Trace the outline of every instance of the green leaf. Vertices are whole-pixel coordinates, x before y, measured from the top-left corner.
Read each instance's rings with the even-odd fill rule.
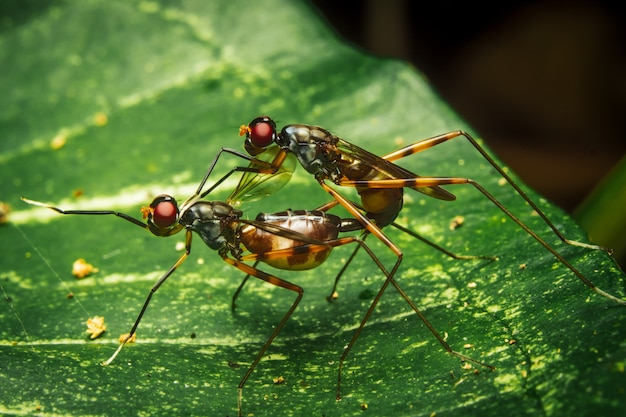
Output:
[[[118,336],[129,331],[151,286],[182,255],[174,248],[184,237],[158,238],[114,216],[65,216],[20,202],[21,195],[69,209],[112,209],[140,217],[139,209],[159,193],[173,194],[181,201],[193,192],[220,147],[242,148],[237,127],[264,113],[280,123],[316,123],[375,153],[384,154],[405,144],[451,130],[470,128],[438,98],[421,75],[404,63],[371,57],[339,41],[306,3],[280,0],[255,4],[241,1],[133,2],[93,0],[46,3],[2,13],[0,40],[1,89],[0,198],[11,206],[10,222],[0,228],[2,243],[0,283],[5,300],[0,310],[0,413],[11,414],[100,415],[237,415],[237,385],[270,333],[294,300],[293,293],[257,282],[247,285],[233,314],[229,302],[243,275],[195,238],[191,256],[156,293],[139,327],[137,343],[126,346],[111,366],[98,365],[115,351]],[[305,288],[303,301],[253,373],[243,391],[244,415],[378,416],[623,415],[626,410],[626,309],[594,293],[474,188],[462,185],[448,188],[459,199],[443,203],[409,191],[399,221],[455,253],[499,256],[499,261],[454,260],[392,228],[387,233],[405,252],[397,280],[454,349],[498,368],[494,372],[476,367],[470,369],[446,352],[393,289],[386,292],[345,363],[341,402],[335,402],[338,359],[383,281],[371,260],[361,253],[339,285],[339,299],[326,302],[335,275],[352,249],[338,248],[323,267],[304,272],[266,270]],[[563,244],[465,141],[455,140],[398,162],[423,175],[471,177],[483,185],[599,287],[624,298],[624,275],[605,253]],[[260,211],[314,209],[330,198],[299,168],[289,184],[273,196],[243,208],[250,219]],[[586,237],[568,216],[530,191],[532,197],[568,238],[585,241]],[[95,265],[100,271],[80,281],[71,276],[71,264],[79,257]],[[107,332],[93,342],[85,332],[87,317],[105,316]],[[386,266],[395,260],[390,251],[371,238],[367,241]],[[214,179],[243,161],[228,155],[219,162]],[[211,198],[225,199],[236,182],[227,181]],[[449,223],[459,214],[465,217],[463,226],[450,231]]]

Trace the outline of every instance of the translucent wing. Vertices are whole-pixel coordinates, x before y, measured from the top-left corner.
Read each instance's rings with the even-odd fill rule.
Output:
[[[242,202],[249,202],[259,200],[268,196],[274,193],[283,187],[290,179],[297,164],[297,159],[293,154],[288,153],[276,172],[272,174],[245,172],[240,181],[233,192],[226,201],[237,208]],[[275,145],[269,147],[263,152],[255,156],[259,160],[271,164],[280,151],[279,146]],[[257,162],[253,160],[249,165],[250,168],[267,169],[268,165]]]
[[[326,245],[326,242],[313,238],[288,228],[275,224],[259,221],[254,221],[239,219],[238,223],[250,225],[274,235],[293,240],[297,242],[301,242],[304,244],[309,244]]]

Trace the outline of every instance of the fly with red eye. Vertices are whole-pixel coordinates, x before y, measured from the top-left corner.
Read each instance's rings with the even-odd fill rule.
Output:
[[[451,177],[429,177],[419,176],[392,162],[429,149],[453,139],[464,138],[480,155],[531,207],[561,241],[567,244],[595,250],[602,250],[611,255],[612,250],[596,245],[567,239],[544,213],[480,145],[474,138],[464,131],[454,131],[419,141],[383,156],[378,156],[334,135],[322,127],[303,124],[288,124],[278,131],[275,123],[269,116],[261,116],[240,127],[240,135],[246,135],[244,147],[248,154],[256,158],[269,150],[275,159],[264,158],[262,163],[271,165],[270,171],[279,169],[287,154],[294,154],[302,167],[314,177],[323,189],[356,218],[366,232],[374,235],[393,251],[397,259],[390,273],[393,278],[402,260],[402,251],[381,229],[390,224],[422,240],[418,235],[393,223],[403,206],[403,188],[409,188],[434,198],[446,201],[456,200],[455,196],[441,186],[466,184],[474,187],[497,208],[540,244],[589,288],[602,296],[625,306],[626,301],[604,291],[594,284],[554,248],[507,208],[485,188],[471,178]],[[328,184],[355,188],[360,197],[360,204],[352,202]],[[451,256],[457,257],[445,249],[427,242],[432,246]],[[265,166],[259,173],[267,174],[268,170]],[[386,290],[386,282],[379,292]],[[254,161],[248,166],[253,169]]]
[[[172,226],[177,222],[179,213],[177,204],[175,199],[170,196],[164,195],[157,198],[150,206],[149,215],[152,214],[152,220],[158,228],[168,228]]]
[[[494,368],[465,356],[453,350],[426,319],[396,281],[395,277],[403,252],[380,230],[389,224],[419,239],[424,239],[393,222],[403,206],[403,189],[407,187],[442,200],[453,200],[455,196],[439,186],[458,184],[469,184],[475,187],[498,208],[541,244],[594,291],[621,304],[625,302],[597,288],[564,258],[472,179],[454,178],[420,177],[390,162],[458,137],[466,137],[483,156],[537,212],[564,242],[593,249],[605,249],[598,246],[566,240],[541,211],[469,135],[459,131],[427,139],[381,157],[374,155],[331,134],[323,128],[306,125],[287,125],[277,134],[275,122],[262,116],[240,130],[247,136],[246,145],[247,155],[225,148],[219,151],[194,194],[179,206],[170,195],[157,196],[150,205],[142,210],[146,223],[118,211],[63,210],[50,205],[23,198],[25,202],[54,210],[62,214],[115,215],[148,230],[156,236],[169,236],[186,229],[185,252],[152,287],[130,332],[115,352],[104,364],[110,364],[135,332],[153,295],[165,281],[184,261],[190,253],[193,232],[197,233],[208,246],[217,251],[224,261],[246,273],[246,277],[233,297],[232,305],[250,275],[270,284],[296,293],[296,298],[251,364],[238,386],[238,412],[242,416],[243,388],[258,363],[299,303],[303,293],[302,287],[256,268],[259,261],[281,269],[295,270],[313,268],[322,264],[334,247],[356,242],[356,249],[335,280],[335,284],[360,247],[365,250],[386,278],[341,357],[337,385],[337,400],[341,394],[341,380],[344,361],[388,285],[394,286],[446,350],[457,357],[490,368]],[[257,217],[254,221],[243,220],[237,207],[242,201],[270,195],[289,181],[297,159],[335,200],[315,211],[292,211]],[[204,192],[204,186],[218,159],[224,152],[239,156],[249,161],[249,166],[233,168]],[[243,177],[227,202],[201,200],[234,172],[243,172]],[[398,260],[389,271],[363,241],[372,233],[395,252]],[[359,203],[350,202],[326,182],[340,186],[356,187],[361,199]],[[325,212],[340,203],[355,217],[350,219],[341,219]],[[364,229],[364,237],[348,236],[340,238],[337,234]],[[263,246],[262,242],[283,242],[279,248]],[[430,242],[425,242],[451,256],[457,256]],[[321,225],[319,229],[331,234],[321,234],[315,225]],[[252,266],[245,261],[255,261]]]
[[[254,175],[245,175],[226,202],[201,200],[212,190],[236,170],[232,170],[205,191],[202,190],[215,164],[212,163],[196,192],[179,206],[175,199],[168,195],[160,195],[154,198],[150,205],[141,209],[145,222],[124,213],[111,210],[64,210],[48,204],[25,198],[21,199],[29,204],[50,209],[65,215],[114,215],[149,231],[155,236],[168,237],[185,229],[185,251],[173,265],[152,286],[132,327],[111,357],[101,364],[108,365],[114,360],[128,341],[132,339],[153,296],[161,286],[189,256],[194,232],[227,263],[246,273],[246,277],[233,296],[232,307],[244,284],[251,276],[296,294],[294,301],[255,357],[238,385],[238,414],[242,417],[243,397],[243,388],[255,368],[298,305],[304,293],[302,287],[256,268],[261,261],[278,269],[295,271],[316,268],[325,262],[333,248],[353,243],[365,251],[381,272],[387,282],[394,286],[407,303],[433,334],[447,352],[461,359],[491,369],[495,368],[452,349],[441,335],[435,329],[393,278],[374,253],[360,237],[352,235],[339,237],[340,233],[351,232],[356,229],[354,219],[342,219],[326,212],[336,205],[331,203],[312,211],[294,210],[271,214],[261,214],[253,221],[242,219],[242,212],[233,206],[248,198],[256,198],[255,188],[272,189],[288,179],[292,165],[285,163],[281,168],[284,175],[268,183],[264,180],[256,181]],[[341,368],[345,357],[361,332],[362,326],[356,330],[353,339],[345,350],[340,362],[336,397],[340,399]],[[363,321],[364,325],[373,309],[369,309]],[[254,261],[252,266],[244,262]],[[264,166],[252,163],[254,167]]]
[[[240,135],[247,134],[249,135],[250,141],[254,148],[264,148],[272,144],[275,138],[276,130],[276,123],[268,117],[264,116],[246,127],[242,126],[240,131]]]

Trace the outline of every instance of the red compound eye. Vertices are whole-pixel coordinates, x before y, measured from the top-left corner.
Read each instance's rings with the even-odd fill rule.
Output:
[[[176,201],[172,197],[166,196],[160,196],[153,203],[152,223],[161,228],[167,228],[173,225],[177,221],[178,215],[178,209]]]
[[[252,121],[249,125],[249,130],[248,137],[253,145],[260,148],[264,148],[272,144],[275,136],[276,126],[273,120],[266,116],[262,116]]]

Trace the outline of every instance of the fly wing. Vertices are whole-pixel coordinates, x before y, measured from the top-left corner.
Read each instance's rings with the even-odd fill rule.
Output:
[[[272,174],[268,174],[252,172],[245,172],[232,194],[228,197],[227,202],[234,206],[238,206],[243,202],[250,202],[259,200],[268,196],[276,192],[280,189],[290,180],[297,163],[297,159],[293,154],[288,153],[276,172]],[[261,164],[253,159],[247,167],[257,169],[267,169],[281,149],[276,145],[267,148],[264,152],[254,157],[269,164]]]
[[[326,245],[326,243],[290,229],[272,223],[239,219],[238,222],[256,227],[257,228],[278,236],[307,244]]]
[[[418,178],[419,176],[383,158],[342,139],[339,139],[337,146],[341,152],[353,159],[361,161],[366,165],[379,172],[384,176],[390,179],[397,179]],[[417,191],[434,198],[442,200],[450,201],[456,198],[453,194],[438,186],[429,186],[427,187],[410,187]]]

